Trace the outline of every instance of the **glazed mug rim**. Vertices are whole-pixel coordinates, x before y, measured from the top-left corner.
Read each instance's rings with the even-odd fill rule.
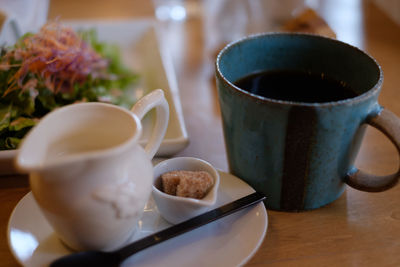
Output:
[[[308,33],[298,33],[276,32],[267,32],[265,33],[261,33],[249,35],[234,41],[228,44],[219,52],[215,62],[215,67],[217,76],[233,89],[232,91],[261,103],[268,103],[282,105],[286,105],[308,107],[327,107],[327,108],[340,105],[347,105],[362,102],[380,92],[383,82],[383,70],[377,61],[371,55],[355,46],[332,38]],[[374,86],[358,96],[335,101],[323,102],[312,102],[314,103],[307,102],[293,101],[274,99],[254,94],[242,89],[236,85],[224,76],[220,68],[220,62],[225,53],[234,47],[240,45],[241,43],[260,38],[273,37],[275,36],[290,36],[306,38],[323,39],[336,43],[338,45],[345,46],[371,59],[379,71],[379,77]]]

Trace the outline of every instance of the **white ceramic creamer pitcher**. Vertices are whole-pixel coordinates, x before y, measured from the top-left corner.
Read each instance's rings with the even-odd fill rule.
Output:
[[[114,105],[101,103],[86,103],[69,105],[58,109],[45,116],[28,134],[23,141],[16,158],[16,164],[19,169],[30,173],[30,184],[34,197],[46,218],[62,241],[75,250],[112,250],[124,244],[132,235],[141,216],[145,205],[151,193],[153,173],[152,159],[159,147],[166,131],[169,115],[169,107],[162,90],[158,89],[143,98],[129,111]],[[146,113],[156,107],[156,121],[149,141],[143,150],[138,142],[142,132],[141,120]]]

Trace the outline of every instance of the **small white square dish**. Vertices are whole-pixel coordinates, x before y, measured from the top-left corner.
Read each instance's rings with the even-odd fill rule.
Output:
[[[208,210],[216,203],[218,189],[220,182],[219,172],[209,163],[198,158],[188,157],[175,157],[158,163],[154,168],[154,177],[152,195],[159,211],[162,217],[171,224],[176,224],[194,217]],[[163,182],[162,175],[174,171],[206,172],[212,179],[212,186],[202,198],[197,198],[169,194],[163,191]],[[179,174],[173,174],[172,183],[179,188],[186,181],[191,180],[190,182],[186,182],[186,186],[192,186],[192,189],[186,189],[188,195],[188,191],[195,192],[197,193],[202,191],[201,186],[196,186],[196,181],[203,177],[194,177],[186,178],[182,181]]]
[[[71,21],[60,21],[64,24],[69,25],[77,30],[82,29],[95,29],[97,33],[99,40],[116,45],[120,48],[123,60],[125,64],[140,76],[139,84],[135,86],[135,97],[140,98],[151,91],[159,88],[163,90],[169,104],[170,110],[170,114],[169,123],[165,137],[156,156],[169,156],[174,154],[185,148],[189,141],[183,117],[182,110],[176,78],[170,56],[160,41],[155,21],[150,19],[144,19],[142,20],[123,20],[119,21],[111,20],[93,20]],[[13,161],[16,151],[12,150],[9,151],[0,151],[0,175],[11,174],[15,174],[16,172]],[[145,144],[150,133],[154,122],[152,114],[143,119],[143,134],[140,143]]]

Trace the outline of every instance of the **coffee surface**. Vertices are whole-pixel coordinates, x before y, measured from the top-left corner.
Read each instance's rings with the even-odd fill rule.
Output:
[[[268,98],[287,101],[313,103],[320,103],[343,100],[346,99],[356,97],[358,94],[344,82],[336,80],[324,74],[317,74],[304,71],[288,71],[267,71],[251,74],[240,79],[233,83],[237,86],[253,94],[259,95]]]

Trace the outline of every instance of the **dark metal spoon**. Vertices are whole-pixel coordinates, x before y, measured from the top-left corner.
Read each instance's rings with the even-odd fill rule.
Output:
[[[80,252],[64,256],[51,263],[49,267],[67,267],[65,266],[83,267],[98,266],[96,267],[108,266],[106,267],[117,266],[125,259],[133,254],[151,246],[157,244],[194,229],[213,221],[228,215],[264,200],[266,197],[260,193],[256,192],[245,197],[239,199],[220,207],[180,223],[136,241],[118,250],[112,252],[90,251]]]

